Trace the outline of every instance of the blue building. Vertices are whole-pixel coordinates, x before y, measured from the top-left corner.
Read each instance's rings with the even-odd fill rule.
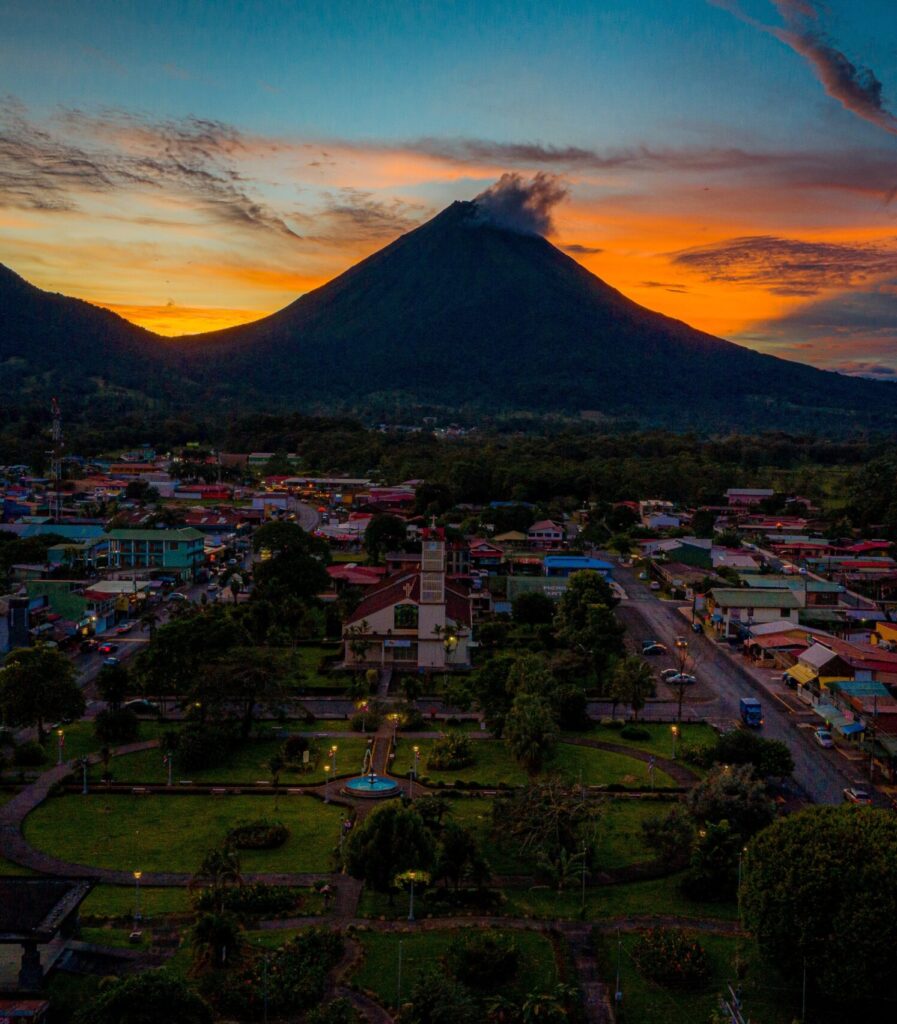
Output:
[[[585,556],[569,555],[546,555],[543,562],[544,575],[556,578],[567,578],[573,573],[586,570],[598,572],[605,580],[612,580],[613,565],[605,561]]]

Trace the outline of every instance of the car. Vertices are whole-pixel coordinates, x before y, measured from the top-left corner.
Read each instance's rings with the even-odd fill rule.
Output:
[[[159,706],[154,702],[141,697],[124,702],[121,706],[123,710],[129,710],[136,714],[157,714],[159,711]]]
[[[93,638],[86,638],[81,641],[79,646],[82,653],[89,653],[97,649],[99,643],[100,642]]]
[[[834,747],[834,742],[830,731],[823,727],[819,727],[814,732],[814,738],[819,745],[824,748],[829,749]]]
[[[703,625],[699,622],[696,621],[691,624],[691,628],[694,633],[699,635],[703,634]]]
[[[668,649],[664,644],[657,642],[650,645],[643,645],[642,652],[643,655],[651,656],[660,655],[666,653]]]
[[[660,677],[663,681],[667,681],[674,677],[678,674],[678,670],[674,668],[667,668],[660,673]]]
[[[117,643],[107,641],[99,645],[98,650],[100,654],[111,654],[117,650],[119,646]]]
[[[848,787],[842,791],[845,802],[858,805],[868,806],[872,804],[872,798],[869,792],[859,787]]]
[[[227,565],[230,566],[234,566],[238,565],[238,560],[234,558],[231,558],[227,560]]]
[[[639,580],[643,581],[647,581],[649,579],[649,575],[646,571],[642,571],[639,575]]]
[[[116,667],[120,665],[120,659],[116,657],[108,657],[104,659],[103,664],[104,667]]]
[[[649,585],[649,589],[652,591],[658,591],[662,588],[658,581],[652,581]]]
[[[677,648],[684,648],[688,646],[687,638],[683,635],[676,635],[674,643]]]
[[[665,681],[670,685],[674,686],[695,684],[697,680],[695,676],[687,673],[675,673]]]
[[[118,635],[123,635],[129,633],[134,628],[135,624],[133,621],[125,621],[115,628],[115,633]]]
[[[174,601],[177,602],[186,602],[190,600],[185,594],[175,591],[168,594],[166,600],[170,602]]]
[[[210,582],[207,587],[207,592],[212,593],[217,592],[219,588],[218,583],[214,582]]]

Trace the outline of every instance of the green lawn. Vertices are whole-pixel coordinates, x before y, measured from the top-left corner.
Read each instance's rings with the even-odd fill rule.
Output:
[[[738,912],[736,903],[714,903],[689,900],[679,892],[680,875],[647,881],[587,888],[585,919],[598,920],[616,917],[674,915],[689,918],[738,919]],[[581,897],[579,892],[570,891],[559,894],[548,888],[535,888],[528,890],[507,890],[508,901],[503,912],[508,916],[529,916],[537,918],[576,918],[580,915]]]
[[[635,788],[647,788],[649,784],[648,765],[625,755],[576,745],[559,743],[544,772],[558,772],[577,782],[582,772],[582,782],[586,785],[623,785]],[[442,780],[448,785],[456,781],[475,782],[485,785],[525,785],[529,780],[525,771],[514,759],[505,743],[499,740],[472,740],[471,744],[476,758],[475,763],[467,768],[453,771],[438,771],[427,768],[427,758],[435,740],[422,740],[417,743],[420,749],[419,774],[435,782]],[[413,762],[413,742],[400,740],[392,773],[407,776]],[[654,784],[657,789],[674,785],[673,780],[659,769],[655,769]]]
[[[277,739],[249,740],[244,744],[236,744],[228,759],[219,766],[185,773],[174,770],[174,783],[183,778],[195,782],[214,782],[247,784],[251,785],[259,781],[270,782],[271,777],[268,763],[273,756],[280,753],[284,741]],[[326,755],[334,741],[338,747],[336,763],[337,775],[361,771],[366,743],[361,736],[347,736],[335,740],[323,737],[316,742],[321,753],[317,765],[307,772],[297,769],[283,769],[280,779],[282,786],[315,784],[324,781],[324,764],[329,762]],[[165,783],[168,770],[162,765],[162,753],[157,748],[112,759],[110,768],[115,781],[127,783]],[[97,782],[102,774],[102,767],[98,765],[91,769],[91,777]]]
[[[80,912],[84,919],[126,917],[133,914],[135,903],[135,892],[133,888],[100,884],[93,889],[81,906]],[[145,918],[151,919],[161,915],[187,913],[192,910],[189,893],[186,887],[152,887],[142,886],[140,894],[141,912]]]
[[[340,653],[340,645],[334,645],[320,645],[300,646],[293,649],[269,649],[269,653],[276,658],[276,664],[283,673],[283,682],[290,687],[312,690],[323,687],[348,687],[351,678],[346,674],[335,675],[319,671],[319,666],[323,658]]]
[[[103,744],[94,737],[94,723],[90,720],[80,720],[61,727],[64,733],[63,757],[68,761],[99,751]],[[134,742],[139,742],[157,739],[167,727],[154,720],[140,720],[139,736]],[[47,740],[45,746],[49,758],[44,767],[49,768],[57,763],[57,737],[54,732]]]
[[[269,851],[242,851],[243,872],[315,872],[331,870],[330,855],[337,839],[341,810],[310,797],[281,795],[276,811],[274,797],[146,796],[92,794],[51,798],[29,815],[25,822],[25,836],[34,847],[75,863],[127,870],[193,872],[207,851],[222,844],[228,830],[239,822],[264,817],[281,819],[291,830],[291,836],[281,849]]]
[[[144,931],[140,942],[132,943],[129,938],[131,927],[116,927],[109,926],[93,927],[81,927],[81,941],[107,947],[118,948],[149,949],[150,937],[147,931]],[[134,910],[132,898],[132,912]]]
[[[447,931],[418,931],[401,934],[393,933],[363,933],[358,936],[364,949],[364,960],[352,979],[359,987],[373,992],[382,1004],[396,1006],[397,995],[399,942],[402,954],[402,997],[407,999],[419,975],[429,967],[440,967],[452,941],[460,934],[460,930]],[[522,999],[528,992],[549,990],[558,979],[553,949],[548,938],[537,931],[509,930],[520,950],[520,964],[515,976],[499,991],[508,997]]]
[[[708,1020],[710,1013],[718,1007],[718,994],[725,991],[728,984],[736,984],[735,961],[738,954],[746,966],[746,972],[741,982],[744,1015],[756,1024],[788,1024],[799,1016],[799,989],[786,984],[770,967],[760,962],[752,940],[720,935],[698,934],[698,939],[708,955],[712,965],[712,976],[706,988],[698,993],[685,993],[664,987],[643,976],[632,959],[632,950],[638,936],[635,932],[621,935],[620,952],[620,975],[626,1024],[691,1024]],[[605,936],[600,956],[603,976],[612,979],[616,974],[617,942],[615,936]]]
[[[587,731],[563,734],[628,746],[665,757],[673,757],[673,738],[670,724],[646,723],[639,722],[638,726],[652,733],[650,740],[631,740],[621,737],[619,729],[608,728],[607,725],[599,725]],[[683,724],[678,744],[712,746],[717,737],[716,731],[710,726],[704,723]]]

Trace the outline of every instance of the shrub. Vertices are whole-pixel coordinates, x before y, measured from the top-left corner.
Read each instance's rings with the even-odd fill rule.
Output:
[[[241,886],[228,887],[223,890],[223,910],[242,915],[251,916],[274,915],[294,910],[302,901],[303,891],[295,887],[254,883]],[[194,907],[200,911],[211,911],[215,909],[215,900],[219,897],[208,888],[194,890],[192,900]]]
[[[47,760],[47,754],[43,747],[35,741],[28,741],[15,748],[13,756],[14,764],[21,767],[37,767],[44,764]]]
[[[187,725],[178,733],[175,757],[179,770],[187,772],[217,766],[227,759],[237,742],[235,734],[226,728],[193,723]]]
[[[602,723],[605,728],[609,729],[622,731],[626,726],[625,720],[619,719],[612,719]]]
[[[420,710],[415,706],[410,704],[401,709],[400,715],[400,722],[399,726],[402,730],[414,732],[422,730],[425,726],[425,720]]]
[[[372,733],[376,731],[382,722],[382,713],[378,710],[370,709],[366,712],[358,711],[350,718],[350,726],[353,731],[360,732],[363,730],[368,733]]]
[[[287,738],[283,746],[282,753],[285,761],[292,764],[302,763],[303,754],[311,749],[311,743],[308,737],[300,734],[301,735],[292,735]]]
[[[97,714],[94,724],[94,734],[97,740],[104,744],[133,742],[139,736],[139,721],[134,712],[128,709],[121,709],[117,710],[105,709]]]
[[[632,956],[640,972],[652,980],[667,987],[688,991],[694,991],[704,987],[710,979],[710,963],[705,951],[699,942],[679,929],[651,928],[640,935],[633,948]]]
[[[621,738],[637,741],[647,741],[651,739],[652,735],[650,731],[642,727],[633,725],[625,725],[620,731]]]
[[[468,736],[462,733],[457,733],[448,735],[434,743],[430,750],[425,766],[431,771],[456,771],[472,765],[475,761],[472,743]]]
[[[241,822],[227,833],[227,842],[238,849],[274,849],[284,845],[290,834],[290,830],[281,822],[262,819],[252,822]]]
[[[508,983],[514,977],[519,965],[519,948],[514,938],[492,930],[480,931],[466,931],[452,941],[447,956],[447,965],[455,977],[464,984],[479,990],[493,990]]]

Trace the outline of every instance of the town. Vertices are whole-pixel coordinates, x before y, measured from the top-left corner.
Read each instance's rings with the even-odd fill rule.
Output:
[[[147,998],[180,1008],[178,1019],[351,1021],[532,1020],[708,1021],[722,1004],[726,1020],[821,1019],[833,989],[875,1021],[886,973],[862,945],[867,920],[858,914],[828,947],[792,938],[821,909],[880,899],[871,873],[894,846],[897,740],[897,565],[887,523],[860,529],[822,499],[763,486],[728,487],[699,505],[648,494],[629,500],[525,499],[497,493],[475,502],[437,480],[320,474],[301,451],[232,453],[191,444],[162,453],[150,444],[102,457],[69,455],[55,442],[43,476],[19,464],[0,470],[0,635],[3,744],[0,1012],[32,1020],[123,1019]],[[870,806],[889,823],[884,833],[856,832],[852,814]],[[824,851],[831,868],[810,879],[801,866]],[[120,1008],[105,1007],[101,979],[111,974]],[[455,444],[462,430],[438,433],[438,444]],[[850,986],[832,964],[851,964]]]

